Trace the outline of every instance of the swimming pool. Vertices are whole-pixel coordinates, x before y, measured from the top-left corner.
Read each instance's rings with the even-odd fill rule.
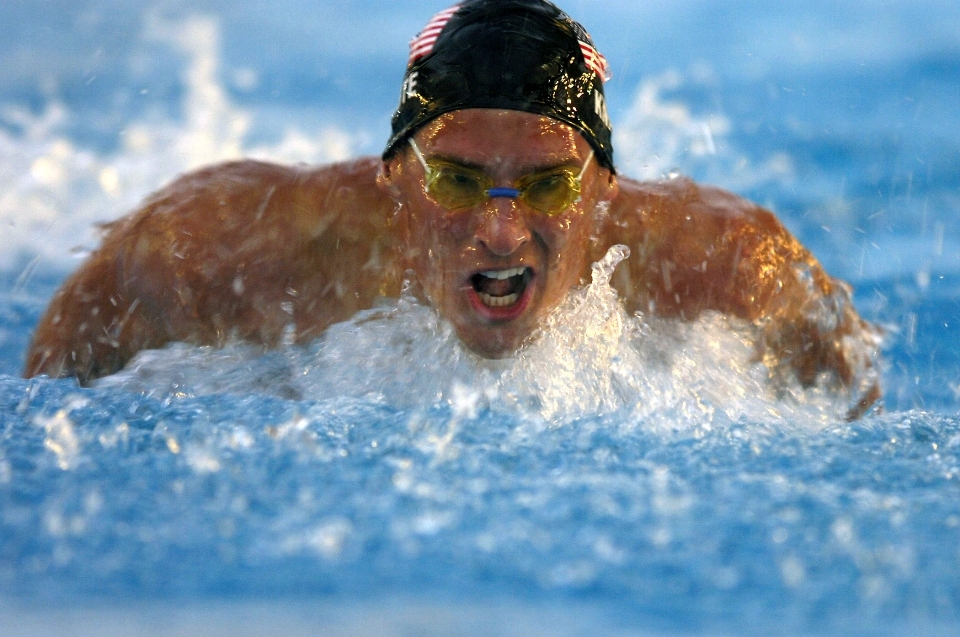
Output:
[[[960,171],[960,8],[949,2],[893,2],[869,9],[843,2],[769,3],[568,3],[563,7],[586,25],[614,70],[608,92],[619,165],[625,174],[652,179],[676,171],[729,188],[771,207],[833,273],[853,283],[860,312],[887,328],[886,411],[848,425],[838,421],[830,399],[810,392],[768,397],[732,326],[715,316],[685,327],[621,317],[600,284],[587,289],[540,348],[505,366],[477,366],[426,309],[405,300],[340,326],[320,344],[265,354],[238,346],[221,352],[174,347],[140,361],[140,369],[95,388],[17,377],[30,331],[55,287],[97,241],[91,224],[111,220],[182,170],[239,155],[316,163],[380,151],[410,38],[443,3],[169,2],[90,1],[69,3],[21,2],[0,6],[2,67],[0,79],[0,496],[0,634],[437,634],[441,635],[710,634],[955,634],[960,623],[960,362],[954,340],[960,316]]]

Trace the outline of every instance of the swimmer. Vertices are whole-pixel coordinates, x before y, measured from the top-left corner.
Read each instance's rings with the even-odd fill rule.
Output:
[[[603,87],[608,68],[584,28],[545,0],[467,0],[435,16],[413,42],[390,138],[382,156],[321,167],[289,167],[254,161],[231,162],[186,174],[150,197],[132,214],[106,226],[101,247],[58,290],[39,324],[28,352],[25,376],[75,377],[83,384],[121,369],[138,351],[176,342],[219,346],[238,339],[270,347],[318,338],[328,326],[400,293],[406,278],[411,292],[452,324],[464,345],[483,358],[511,357],[573,288],[589,280],[590,266],[616,244],[628,245],[632,256],[619,266],[611,281],[628,312],[689,321],[711,310],[751,323],[757,356],[770,371],[772,381],[819,385],[851,395],[850,419],[864,414],[878,399],[876,329],[856,314],[847,284],[831,278],[770,212],[727,192],[680,178],[648,183],[617,177]]]

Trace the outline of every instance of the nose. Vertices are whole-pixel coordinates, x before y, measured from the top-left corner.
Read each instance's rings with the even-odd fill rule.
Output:
[[[507,256],[513,253],[532,237],[521,213],[517,208],[517,200],[499,197],[490,199],[485,207],[475,232],[475,239],[496,256]]]

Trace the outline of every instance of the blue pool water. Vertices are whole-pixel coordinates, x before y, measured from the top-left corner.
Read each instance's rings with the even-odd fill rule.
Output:
[[[535,348],[502,365],[473,360],[428,310],[404,299],[340,326],[317,344],[264,354],[238,345],[223,351],[174,347],[142,357],[132,369],[87,390],[65,380],[19,379],[24,349],[49,296],[96,241],[94,224],[115,218],[183,170],[240,155],[319,163],[378,151],[386,135],[409,39],[443,2],[167,2],[21,0],[0,9],[0,378],[0,635],[241,634],[422,635],[955,635],[960,629],[960,301],[960,5],[944,2],[681,3],[571,2],[562,6],[585,24],[614,69],[608,93],[621,172],[645,179],[681,172],[731,189],[772,208],[833,274],[854,284],[858,309],[885,330],[885,411],[848,425],[839,418],[845,399],[797,389],[772,397],[747,354],[739,326],[716,316],[682,326],[623,316],[600,278],[570,301]]]

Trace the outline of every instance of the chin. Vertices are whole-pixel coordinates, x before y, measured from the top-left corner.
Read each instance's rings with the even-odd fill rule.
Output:
[[[475,334],[468,338],[458,334],[462,343],[474,353],[483,358],[490,359],[502,359],[512,357],[520,348],[526,339],[510,335],[491,335],[484,337]]]

